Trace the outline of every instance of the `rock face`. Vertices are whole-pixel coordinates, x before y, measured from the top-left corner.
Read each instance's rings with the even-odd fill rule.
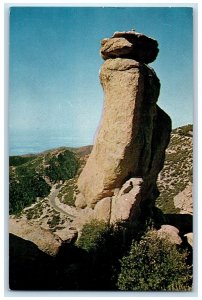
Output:
[[[113,36],[108,39],[104,39],[101,44],[101,48],[100,52],[103,59],[115,58],[119,57],[126,58],[130,58],[142,63],[146,63],[147,64],[153,62],[156,58],[159,51],[157,41],[151,38],[144,35],[144,34],[133,31],[126,32],[115,32]]]
[[[171,121],[168,115],[156,105],[160,90],[160,82],[153,69],[143,63],[154,60],[158,52],[158,45],[156,41],[141,34],[132,31],[115,33],[112,38],[102,40],[101,54],[106,60],[101,69],[100,74],[100,80],[104,91],[105,99],[103,115],[100,125],[95,144],[88,160],[78,180],[78,186],[80,193],[75,204],[82,208],[86,205],[97,210],[98,205],[102,207],[100,202],[105,197],[105,207],[108,213],[110,210],[110,222],[115,222],[116,220],[132,218],[137,214],[143,204],[148,207],[152,207],[158,195],[158,190],[156,184],[156,180],[159,173],[163,166],[165,154],[165,150],[168,144],[171,130]]]
[[[180,245],[182,242],[182,240],[179,234],[179,230],[175,227],[170,225],[162,225],[160,229],[157,231],[157,235],[161,238],[166,238],[173,244]]]
[[[193,208],[192,191],[192,184],[193,183],[189,182],[185,189],[174,197],[174,203],[175,207],[180,209],[180,213],[183,214],[189,214],[193,215]]]
[[[124,221],[128,220],[132,217],[133,218],[138,218],[140,215],[141,189],[142,191],[141,186],[143,182],[141,178],[131,178],[123,185],[118,195],[113,197],[112,200],[111,216],[110,221],[111,223],[115,223],[119,221]]]
[[[188,244],[192,247],[193,247],[193,233],[191,232],[189,233],[188,233],[184,235],[187,239]]]
[[[59,249],[62,244],[62,240],[57,236],[52,233],[48,230],[44,229],[38,225],[28,224],[30,223],[26,220],[22,220],[19,222],[15,219],[10,219],[9,222],[9,231],[10,233],[29,241],[33,242],[39,249],[48,254],[52,256],[54,256],[58,253]]]

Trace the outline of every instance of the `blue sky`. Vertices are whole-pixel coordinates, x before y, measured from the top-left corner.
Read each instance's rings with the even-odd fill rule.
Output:
[[[161,90],[158,103],[172,118],[173,128],[193,122],[193,113],[192,50],[193,44],[192,9],[179,7],[168,8],[140,7],[91,8],[77,7],[12,7],[10,13],[10,61],[9,72],[10,76],[9,83],[9,127],[12,136],[34,136],[32,137],[45,136],[51,138],[58,136],[66,137],[73,142],[75,140],[82,145],[92,143],[95,132],[101,116],[103,103],[103,93],[99,81],[99,70],[103,62],[99,54],[100,42],[104,37],[109,37],[116,31],[126,31],[133,28],[158,40],[160,52],[155,62],[150,64],[155,70],[161,82]]]

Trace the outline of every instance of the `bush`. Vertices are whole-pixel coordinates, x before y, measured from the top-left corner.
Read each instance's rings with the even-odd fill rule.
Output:
[[[55,226],[59,225],[60,221],[60,216],[58,215],[53,215],[52,219],[47,222],[47,225],[48,223],[50,228],[54,228]]]
[[[138,242],[133,240],[129,254],[121,259],[121,271],[118,277],[118,289],[125,291],[184,291],[191,290],[191,267],[186,262],[188,254],[187,252],[178,250],[176,245],[171,244],[167,239],[160,239],[154,231],[150,231]]]
[[[92,221],[84,225],[81,236],[80,237],[77,243],[77,246],[89,252],[90,251],[94,251],[98,250],[100,245],[105,241],[105,236],[108,231],[109,233],[110,227],[103,221],[92,220]]]
[[[76,244],[80,248],[84,249],[90,258],[87,263],[87,267],[90,275],[89,279],[90,285],[91,290],[116,290],[117,277],[119,272],[119,260],[124,254],[128,248],[127,229],[121,224],[114,226],[101,221],[94,220],[89,223],[84,225],[81,236],[80,237]]]
[[[67,181],[66,181],[64,185],[62,187],[58,195],[59,200],[63,203],[70,206],[75,206],[75,201],[76,197],[75,194],[78,193],[78,188],[75,182],[75,179],[71,179]]]

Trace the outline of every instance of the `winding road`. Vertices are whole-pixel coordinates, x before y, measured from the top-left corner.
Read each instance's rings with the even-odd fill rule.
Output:
[[[57,196],[61,188],[57,188],[59,189],[54,189],[56,190],[52,191],[48,198],[49,200],[50,205],[57,211],[61,213],[66,215],[71,218],[75,218],[76,217],[68,213],[57,205],[55,201],[55,199]]]

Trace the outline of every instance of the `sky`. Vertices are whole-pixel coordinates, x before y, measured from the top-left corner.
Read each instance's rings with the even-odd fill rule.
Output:
[[[96,130],[99,124],[102,112],[104,95],[99,80],[99,70],[104,61],[99,55],[100,43],[103,38],[110,37],[116,31],[126,31],[134,28],[138,31],[152,37],[158,41],[160,51],[155,61],[149,65],[155,70],[161,82],[161,90],[158,102],[159,106],[169,114],[172,120],[173,128],[193,122],[193,39],[192,8],[174,7],[170,8],[162,7],[157,8],[151,7],[57,7],[12,7],[10,11],[9,69],[9,125],[11,145],[21,141],[21,145],[30,143],[30,139],[35,140],[39,144],[49,141],[43,148],[51,147],[53,139],[55,146],[64,144],[72,146],[81,146],[93,143]]]

